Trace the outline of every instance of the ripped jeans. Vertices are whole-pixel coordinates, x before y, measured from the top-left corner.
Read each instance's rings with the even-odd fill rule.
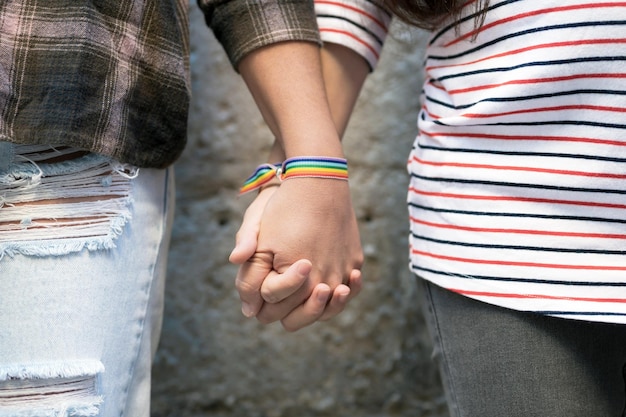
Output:
[[[173,210],[173,170],[135,169],[118,164],[106,158],[72,149],[37,146],[14,146],[0,141],[0,417],[128,416],[149,417],[151,363],[157,344],[161,324],[165,267]]]

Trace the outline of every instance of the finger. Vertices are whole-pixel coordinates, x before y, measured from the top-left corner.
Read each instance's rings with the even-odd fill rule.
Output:
[[[236,264],[241,264],[245,262],[255,253],[257,246],[261,220],[264,209],[269,199],[275,191],[274,187],[262,190],[246,210],[240,227],[236,235],[236,243],[234,248],[229,257],[230,262]]]
[[[272,303],[276,303],[281,301],[296,292],[306,281],[312,268],[311,262],[303,259],[296,262],[292,265],[282,274],[269,274],[262,284],[261,289],[261,295],[265,302]]]
[[[254,253],[256,249],[258,232],[257,230],[244,230],[245,221],[237,235],[236,244],[229,257],[229,261],[234,264],[242,264],[248,260]]]
[[[361,292],[363,284],[362,281],[362,273],[359,269],[354,269],[351,273],[349,280],[348,286],[350,287],[350,299],[355,297]]]
[[[314,289],[311,295],[304,303],[297,307],[290,313],[286,317],[281,320],[281,323],[286,330],[292,332],[296,331],[313,323],[318,320],[324,312],[331,293],[331,290],[329,286],[325,284],[318,284]]]
[[[257,313],[256,317],[262,324],[267,324],[282,320],[297,308],[305,303],[310,298],[311,298],[316,285],[311,283],[311,279],[307,279],[302,286],[295,291],[291,296],[277,303],[263,303],[261,310]],[[329,286],[326,284],[316,284],[320,285]]]
[[[325,321],[334,317],[343,311],[349,301],[359,294],[362,288],[362,276],[361,271],[354,269],[349,278],[348,286],[344,285],[339,285],[335,290],[323,314],[319,319],[321,321]]]
[[[251,205],[244,216],[242,223],[236,235],[236,245],[229,257],[229,262],[236,264],[242,264],[252,257],[256,251],[257,247],[260,222],[260,214],[256,208],[256,205]]]
[[[335,288],[327,305],[323,313],[318,320],[323,321],[329,320],[337,315],[342,312],[345,308],[348,302],[349,298],[351,292],[349,287],[343,284],[341,284]]]
[[[300,321],[306,325],[311,323],[326,313],[325,311],[320,315],[310,313],[314,308],[315,302],[313,291],[316,287],[311,285],[310,281],[306,280],[304,285],[295,291],[293,295],[284,300],[274,304],[264,303],[256,317],[261,323],[268,324],[285,318],[295,312],[298,308],[306,303],[310,303],[308,309],[300,312],[291,318],[292,321]],[[329,310],[326,318],[331,318],[343,310],[347,302],[352,298],[352,293],[357,294],[361,288],[361,272],[358,270],[353,270],[349,278],[348,284],[355,287],[355,291],[342,284],[337,293],[337,299],[329,302],[323,307]],[[349,292],[346,300],[345,292]],[[319,286],[328,284],[316,284]],[[308,318],[302,316],[308,314]],[[297,323],[294,327],[299,327]]]
[[[257,253],[246,262],[242,264],[238,271],[236,279],[235,286],[239,294],[242,305],[242,313],[247,317],[251,317],[255,316],[263,306],[263,300],[260,293],[260,289],[263,282],[272,269],[272,265],[273,257],[268,254],[261,254]]]

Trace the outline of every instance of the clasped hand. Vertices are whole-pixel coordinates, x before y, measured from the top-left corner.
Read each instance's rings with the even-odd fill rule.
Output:
[[[240,266],[235,283],[242,303],[242,312],[248,317],[256,317],[262,324],[280,321],[286,330],[294,331],[320,320],[330,319],[342,311],[349,300],[360,292],[362,283],[360,270],[363,262],[363,258],[357,224],[350,198],[348,181],[314,178],[297,178],[263,189],[247,209],[241,226],[237,234],[235,247],[230,256],[230,261]]]

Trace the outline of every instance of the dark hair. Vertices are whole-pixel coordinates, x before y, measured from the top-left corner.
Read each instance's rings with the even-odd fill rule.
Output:
[[[401,20],[409,24],[425,29],[432,30],[436,28],[445,20],[451,16],[454,21],[458,19],[463,8],[468,2],[468,0],[380,0],[387,9]],[[490,0],[473,0],[476,13],[474,19],[476,29],[481,25],[484,20],[484,16]]]

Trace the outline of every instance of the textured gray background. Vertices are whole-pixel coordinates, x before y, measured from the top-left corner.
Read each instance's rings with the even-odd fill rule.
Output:
[[[430,358],[431,347],[420,311],[414,277],[408,272],[406,189],[408,180],[405,164],[416,130],[415,121],[418,107],[424,34],[395,24],[378,69],[369,77],[344,140],[350,166],[351,184],[366,258],[364,290],[341,315],[327,323],[319,323],[295,333],[286,333],[278,324],[263,326],[242,316],[234,284],[236,268],[227,261],[238,225],[250,197],[237,198],[237,187],[258,163],[263,162],[272,139],[240,77],[234,72],[192,1],[191,16],[193,101],[191,111],[188,148],[177,165],[177,210],[170,259],[162,339],[154,367],[152,407],[154,417],[248,417],[447,416],[435,366]]]

